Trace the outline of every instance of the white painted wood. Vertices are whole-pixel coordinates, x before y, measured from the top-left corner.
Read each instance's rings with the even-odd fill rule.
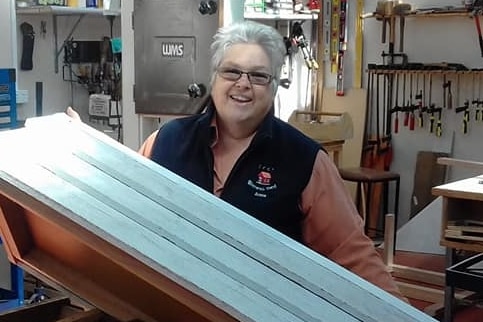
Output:
[[[27,124],[27,129],[13,131],[0,137],[0,144],[8,150],[10,157],[0,160],[1,177],[19,180],[23,189],[36,189],[48,198],[44,201],[61,212],[66,207],[66,215],[114,242],[124,244],[127,251],[147,261],[162,272],[194,288],[195,293],[226,305],[238,314],[256,316],[257,321],[269,321],[273,319],[257,315],[268,309],[283,317],[273,321],[283,321],[290,314],[304,321],[318,320],[337,321],[435,321],[430,317],[323,257],[174,174],[137,154],[104,135],[82,124],[73,122],[62,114],[52,116],[32,119]],[[214,286],[219,278],[227,289],[237,289],[240,293],[229,295]],[[179,265],[183,261],[188,261],[191,265]],[[284,308],[281,312],[275,308],[279,305]]]

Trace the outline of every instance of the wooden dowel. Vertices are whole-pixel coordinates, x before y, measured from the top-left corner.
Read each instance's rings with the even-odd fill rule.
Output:
[[[395,214],[386,214],[385,219],[384,245],[383,259],[387,267],[391,267],[393,264],[394,250],[395,244],[394,246],[395,223]]]

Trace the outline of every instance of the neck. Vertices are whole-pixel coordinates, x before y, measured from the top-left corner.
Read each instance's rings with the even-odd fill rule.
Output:
[[[226,124],[221,123],[223,122],[218,122],[217,126],[218,130],[218,137],[220,141],[223,145],[236,145],[240,144],[247,145],[251,140],[254,136],[256,132],[256,128],[254,127],[239,125],[238,124],[229,126]]]

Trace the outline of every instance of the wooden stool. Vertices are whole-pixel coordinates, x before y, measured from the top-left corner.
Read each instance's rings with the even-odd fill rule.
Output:
[[[373,229],[369,225],[367,218],[371,209],[371,202],[373,185],[377,183],[383,183],[383,204],[382,215],[388,214],[389,202],[388,184],[391,182],[395,182],[396,187],[393,212],[397,227],[397,221],[399,198],[400,180],[400,176],[398,173],[387,171],[361,167],[355,167],[353,168],[340,168],[339,172],[342,178],[343,179],[350,182],[356,182],[358,186],[358,194],[356,203],[359,210],[364,221],[365,228],[365,232],[368,233],[369,229]],[[381,211],[379,211],[378,220],[381,215]],[[377,229],[377,222],[376,224],[376,231]]]

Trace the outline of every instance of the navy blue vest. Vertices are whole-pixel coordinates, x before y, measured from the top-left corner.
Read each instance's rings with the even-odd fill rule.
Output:
[[[301,223],[303,216],[299,208],[301,193],[308,183],[320,145],[270,113],[263,121],[249,146],[236,163],[225,184],[221,198],[229,203],[294,239],[301,242]],[[205,113],[170,121],[161,128],[155,141],[151,158],[154,161],[213,194],[213,157],[210,145],[213,139],[214,129],[211,124],[215,108],[209,107]]]

